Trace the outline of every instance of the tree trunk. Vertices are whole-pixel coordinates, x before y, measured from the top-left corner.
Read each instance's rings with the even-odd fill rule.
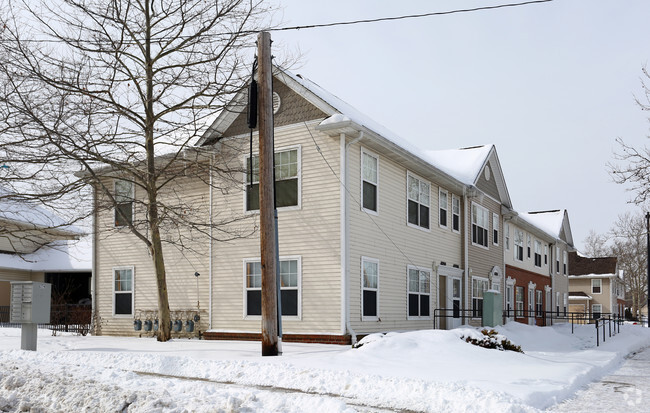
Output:
[[[171,339],[170,316],[170,312],[166,279],[166,273],[160,236],[158,225],[151,225],[152,237],[151,253],[155,271],[156,280],[158,295],[159,330],[157,336],[157,340],[164,342]],[[157,214],[157,209],[154,203],[150,208],[150,214]]]

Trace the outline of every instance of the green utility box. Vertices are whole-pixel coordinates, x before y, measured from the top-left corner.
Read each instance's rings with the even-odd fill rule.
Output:
[[[502,324],[503,310],[503,301],[500,292],[495,290],[488,290],[483,293],[483,310],[482,325],[486,327],[494,327]]]

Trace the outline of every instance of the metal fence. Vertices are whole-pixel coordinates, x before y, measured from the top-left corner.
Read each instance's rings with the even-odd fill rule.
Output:
[[[71,332],[83,335],[87,335],[90,330],[92,315],[92,305],[70,304],[62,304],[60,305],[52,305],[50,315],[50,323],[44,324],[39,324],[39,328],[46,328],[58,332]],[[10,323],[10,306],[0,306],[0,327],[20,327],[22,324]]]

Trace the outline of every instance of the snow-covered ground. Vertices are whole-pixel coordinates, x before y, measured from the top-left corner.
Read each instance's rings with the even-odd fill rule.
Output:
[[[175,412],[350,412],[359,411],[532,412],[551,407],[571,397],[579,390],[613,372],[622,365],[627,355],[650,346],[650,329],[631,325],[623,325],[619,334],[596,347],[594,326],[577,326],[573,335],[569,324],[540,328],[510,322],[497,330],[514,343],[520,345],[525,353],[485,349],[467,343],[459,337],[477,334],[477,330],[465,327],[450,331],[434,330],[386,334],[357,349],[342,346],[284,343],[282,357],[260,357],[261,343],[183,340],[160,343],[151,338],[84,337],[69,335],[52,336],[48,330],[39,331],[38,352],[20,351],[20,329],[0,328],[0,411]]]

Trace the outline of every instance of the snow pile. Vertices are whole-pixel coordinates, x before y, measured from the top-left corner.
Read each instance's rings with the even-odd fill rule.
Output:
[[[594,326],[576,326],[574,335],[569,324],[542,328],[515,323],[497,328],[499,340],[504,337],[521,346],[526,354],[476,347],[459,338],[482,335],[479,330],[466,327],[450,331],[434,330],[370,335],[365,338],[361,347],[284,343],[284,356],[262,359],[260,343],[183,340],[161,343],[149,338],[50,336],[47,331],[39,331],[39,352],[20,351],[20,329],[0,329],[0,410],[88,411],[171,412],[181,411],[320,412],[342,412],[365,411],[372,408],[459,412],[478,411],[531,412],[546,408],[573,395],[581,387],[604,376],[620,365],[627,354],[650,344],[650,329],[630,325],[621,327],[621,332],[596,348]]]

